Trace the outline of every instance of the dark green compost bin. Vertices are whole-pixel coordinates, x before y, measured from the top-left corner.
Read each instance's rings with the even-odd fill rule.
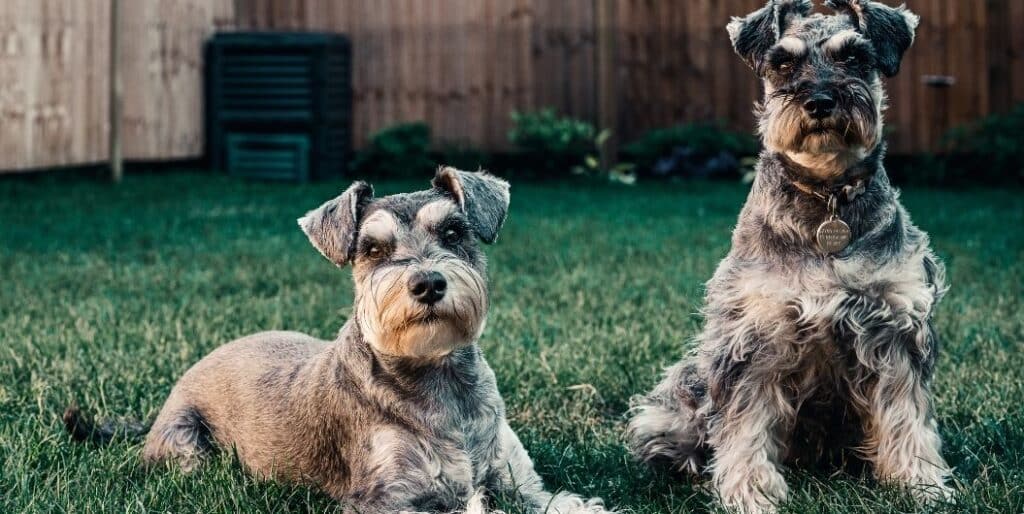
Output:
[[[207,154],[213,167],[233,175],[257,178],[303,181],[341,176],[351,156],[351,53],[349,40],[344,35],[321,33],[259,32],[218,33],[207,44],[206,96]]]

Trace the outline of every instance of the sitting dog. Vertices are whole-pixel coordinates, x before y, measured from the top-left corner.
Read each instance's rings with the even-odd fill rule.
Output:
[[[694,353],[667,370],[663,379],[649,394],[635,399],[627,435],[632,452],[642,460],[663,462],[680,471],[710,471],[713,488],[725,506],[747,513],[772,511],[788,495],[780,464],[831,461],[848,449],[871,465],[878,479],[908,486],[917,497],[928,500],[947,497],[949,468],[942,458],[929,388],[939,347],[931,316],[945,290],[944,269],[930,249],[928,237],[911,222],[883,168],[882,113],[886,104],[881,79],[897,74],[902,56],[912,43],[919,17],[906,10],[867,0],[831,0],[826,3],[836,14],[812,14],[811,0],[772,0],[763,8],[727,25],[734,48],[764,82],[765,97],[757,112],[764,146],[755,180],[733,234],[732,248],[707,285],[704,327]]]
[[[299,220],[300,227],[320,253],[339,267],[352,263],[355,286],[354,314],[332,343],[294,332],[261,332],[221,346],[193,366],[178,381],[148,433],[142,456],[146,463],[173,461],[189,471],[216,447],[235,451],[245,467],[256,476],[313,484],[357,513],[386,513],[404,511],[481,511],[485,494],[506,493],[536,512],[604,512],[599,499],[586,501],[575,495],[546,493],[526,451],[508,424],[493,373],[477,346],[489,305],[485,257],[476,240],[492,243],[504,221],[510,197],[508,183],[490,175],[440,168],[431,189],[375,199],[371,186],[360,181]],[[103,438],[119,428],[109,424],[96,428],[74,408],[64,418],[69,429],[80,438]]]

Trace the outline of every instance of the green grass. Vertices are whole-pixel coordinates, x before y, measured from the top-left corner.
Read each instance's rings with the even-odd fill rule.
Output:
[[[295,329],[330,339],[350,313],[351,279],[319,256],[297,229],[294,218],[340,191],[341,182],[303,186],[246,183],[218,176],[180,174],[130,177],[118,188],[77,178],[0,180],[0,512],[44,511],[81,512],[118,511],[205,512],[330,510],[335,504],[314,490],[248,479],[229,455],[190,477],[171,471],[146,472],[139,466],[139,446],[122,441],[103,448],[71,444],[58,419],[66,404],[74,399],[103,415],[148,418],[156,413],[178,375],[211,349],[238,336],[265,329]],[[550,486],[604,497],[609,505],[631,512],[708,512],[713,504],[699,486],[660,475],[632,462],[620,442],[629,397],[652,387],[661,368],[679,358],[698,329],[702,286],[728,248],[730,231],[746,191],[735,184],[643,184],[637,187],[514,184],[511,214],[498,244],[490,248],[493,306],[483,345],[509,409],[510,418]],[[904,200],[948,265],[953,288],[937,314],[944,346],[934,389],[946,454],[964,493],[958,507],[939,511],[1024,513],[1024,283],[1024,214],[1019,191],[909,191]],[[864,476],[787,473],[794,494],[786,512],[912,512],[915,505],[899,491],[879,487]],[[411,184],[377,183],[379,194],[406,189]]]

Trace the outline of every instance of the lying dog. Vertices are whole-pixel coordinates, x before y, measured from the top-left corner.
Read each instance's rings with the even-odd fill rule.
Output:
[[[877,478],[908,486],[916,496],[928,500],[947,497],[949,468],[943,459],[929,389],[939,347],[931,316],[946,289],[943,268],[929,247],[928,236],[912,224],[883,168],[882,117],[885,101],[881,77],[896,75],[903,54],[912,43],[918,18],[909,11],[866,0],[829,0],[836,15],[811,14],[811,0],[772,0],[763,8],[727,26],[734,48],[764,82],[765,100],[758,112],[764,146],[756,178],[733,234],[732,248],[707,286],[705,325],[695,353],[669,369],[661,382],[646,396],[636,399],[628,434],[633,453],[643,460],[664,462],[679,470],[701,472],[707,463],[714,488],[725,505],[747,513],[770,511],[788,495],[781,463],[816,461],[852,448],[873,465]]]
[[[504,221],[509,201],[508,183],[489,175],[441,168],[434,179],[432,189],[374,199],[371,186],[359,182],[298,221],[315,248],[339,267],[352,263],[355,282],[354,314],[332,343],[294,332],[261,332],[221,346],[192,367],[176,384],[147,436],[142,456],[147,463],[173,461],[190,471],[216,447],[234,450],[245,467],[257,476],[314,484],[358,513],[481,509],[480,494],[508,493],[536,512],[604,512],[599,499],[585,501],[575,494],[547,494],[525,449],[509,426],[493,374],[476,343],[484,327],[489,302],[485,258],[476,240],[492,243]],[[94,427],[73,408],[66,416],[67,427],[80,438],[109,436],[118,426]]]

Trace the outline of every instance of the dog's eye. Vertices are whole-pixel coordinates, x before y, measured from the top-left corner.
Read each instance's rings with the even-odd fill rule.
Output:
[[[855,66],[859,63],[859,59],[857,55],[850,55],[845,58],[843,62],[847,65],[851,66]]]
[[[790,61],[780,63],[777,67],[778,71],[782,73],[788,73],[793,67],[793,63]]]
[[[453,245],[458,243],[462,240],[463,232],[459,228],[455,227],[448,227],[443,230],[442,235],[442,240],[445,244],[449,245]]]
[[[390,245],[373,241],[369,241],[361,246],[361,254],[371,260],[380,260],[388,256],[391,251]]]

